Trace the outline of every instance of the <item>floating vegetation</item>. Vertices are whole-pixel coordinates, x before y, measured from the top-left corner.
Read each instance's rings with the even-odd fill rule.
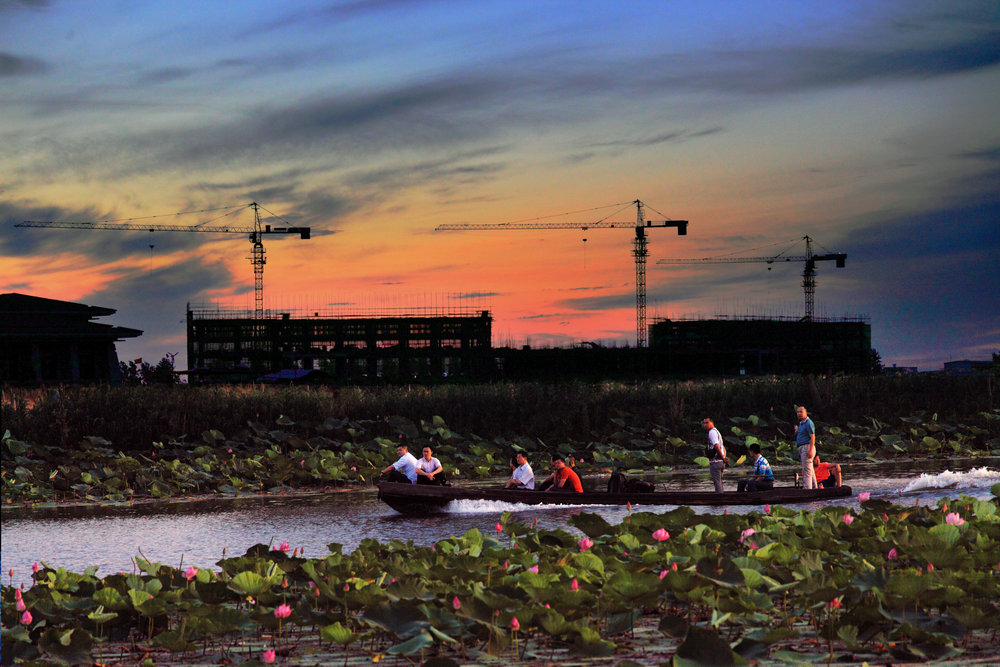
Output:
[[[996,496],[987,502],[961,496],[930,506],[905,507],[877,500],[863,500],[860,512],[833,506],[810,513],[779,507],[743,515],[697,515],[686,507],[662,514],[634,513],[615,526],[590,513],[571,518],[572,529],[545,530],[501,516],[495,534],[473,530],[427,547],[366,539],[349,555],[333,543],[326,555],[307,557],[288,544],[254,546],[241,556],[220,559],[216,569],[176,568],[137,557],[134,572],[98,576],[96,566],[77,574],[38,563],[30,589],[2,586],[3,660],[85,663],[139,662],[154,657],[157,664],[233,662],[303,664],[362,658],[367,663],[398,655],[448,665],[468,660],[541,661],[588,659],[650,661],[692,665],[737,664],[766,659],[778,662],[908,662],[995,655],[1000,629],[1000,515]]]
[[[271,426],[252,421],[231,437],[214,428],[203,430],[198,438],[182,435],[151,442],[146,449],[121,450],[99,435],[88,435],[70,447],[17,440],[7,431],[2,440],[2,492],[4,502],[124,502],[139,498],[161,498],[209,494],[277,493],[374,481],[382,469],[397,458],[395,447],[405,441],[416,455],[427,444],[446,465],[446,474],[474,480],[509,474],[508,461],[514,452],[524,452],[531,461],[544,464],[552,453],[578,456],[581,472],[610,472],[615,469],[668,471],[671,467],[700,461],[703,434],[684,438],[657,424],[634,424],[621,417],[610,418],[611,433],[599,440],[550,443],[526,436],[485,438],[457,433],[438,415],[415,422],[397,415],[374,420],[335,418],[299,423],[281,414]],[[912,415],[891,424],[872,419],[867,424],[848,422],[841,426],[819,424],[818,448],[828,459],[872,461],[929,456],[980,456],[1000,452],[1000,438],[990,438],[991,429],[1000,419],[1000,410],[973,416],[983,425],[942,422],[934,415]],[[772,465],[796,465],[799,457],[786,420],[755,416],[730,418],[728,428],[719,420],[729,449],[741,464],[750,443],[762,444]]]

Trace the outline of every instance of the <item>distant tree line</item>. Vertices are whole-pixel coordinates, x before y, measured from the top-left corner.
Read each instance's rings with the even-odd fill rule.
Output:
[[[162,358],[155,366],[141,360],[119,362],[122,379],[122,384],[126,386],[153,385],[175,385],[180,383],[179,375],[175,372],[173,359],[168,355]]]

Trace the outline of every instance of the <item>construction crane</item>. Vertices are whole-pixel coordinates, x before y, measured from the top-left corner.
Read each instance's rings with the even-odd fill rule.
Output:
[[[585,231],[589,229],[634,228],[633,255],[635,263],[636,287],[636,347],[645,348],[648,342],[648,332],[646,328],[646,267],[648,252],[646,230],[651,228],[676,227],[679,235],[687,235],[688,220],[671,220],[653,221],[645,219],[644,210],[647,204],[637,199],[633,201],[599,208],[636,206],[636,222],[615,222],[606,220],[624,209],[620,208],[601,220],[586,223],[568,222],[538,223],[537,220],[486,224],[460,223],[439,225],[434,231],[479,231],[514,230],[580,229]]]
[[[95,230],[189,232],[247,234],[252,246],[250,260],[254,270],[255,284],[255,319],[263,319],[263,272],[266,259],[262,236],[274,234],[299,234],[301,239],[310,239],[311,227],[274,227],[262,224],[260,214],[261,206],[255,201],[247,205],[217,209],[209,209],[166,215],[175,216],[202,213],[209,211],[229,211],[219,216],[215,220],[231,215],[248,207],[253,209],[254,219],[253,226],[223,225],[204,224],[195,226],[151,224],[136,221],[168,216],[159,215],[121,220],[111,220],[96,222],[49,221],[24,221],[14,226],[21,228],[54,228]]]
[[[802,285],[804,290],[805,312],[803,321],[812,321],[814,314],[814,304],[816,265],[816,261],[836,261],[836,268],[844,268],[847,255],[843,253],[814,254],[812,250],[813,238],[806,236],[801,239],[805,241],[806,250],[805,255],[797,256],[789,256],[783,255],[788,249],[774,256],[763,256],[743,257],[723,256],[694,259],[659,259],[656,264],[698,264],[721,263],[740,263],[763,262],[769,264],[780,262],[804,262],[804,267],[802,275]],[[797,243],[800,239],[793,239],[791,243]]]

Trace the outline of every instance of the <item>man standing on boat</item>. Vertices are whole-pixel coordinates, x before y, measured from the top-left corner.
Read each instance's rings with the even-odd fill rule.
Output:
[[[817,484],[813,464],[813,460],[816,455],[815,440],[815,426],[812,420],[808,417],[806,408],[800,405],[796,410],[799,422],[796,428],[796,440],[802,468],[802,489],[817,489]]]
[[[752,443],[749,447],[754,463],[754,469],[753,476],[748,479],[743,479],[739,480],[737,490],[741,492],[746,491],[752,492],[772,489],[774,478],[770,465],[766,458],[761,455],[760,450],[760,445],[757,443]]]
[[[721,433],[715,427],[712,418],[705,418],[701,423],[708,433],[708,444],[706,447],[706,456],[709,460],[709,468],[712,481],[716,492],[724,492],[722,480],[725,467],[728,459],[722,439]]]
[[[393,482],[417,484],[417,475],[416,470],[417,464],[417,460],[413,455],[408,452],[408,446],[404,444],[400,444],[397,448],[398,460],[381,471],[381,476],[390,473],[387,481]]]
[[[434,484],[441,485],[444,479],[440,475],[443,469],[439,460],[432,455],[432,450],[428,445],[422,448],[422,457],[418,460],[416,466],[417,484]]]
[[[526,458],[522,452],[518,452],[512,462],[512,467],[516,462],[516,466],[513,471],[512,476],[504,487],[524,490],[534,490],[534,478],[533,471]]]
[[[552,456],[551,461],[554,471],[546,481],[551,480],[552,484],[545,491],[557,491],[583,493],[581,482],[579,476],[569,467],[565,463],[561,455],[556,454]]]

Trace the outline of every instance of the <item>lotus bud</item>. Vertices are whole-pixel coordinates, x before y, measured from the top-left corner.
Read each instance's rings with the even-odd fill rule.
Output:
[[[262,656],[261,661],[266,664],[271,664],[275,662],[276,655],[274,649],[269,649],[264,651]]]
[[[512,617],[511,624],[511,629],[516,632],[520,627],[519,621],[518,620],[515,615],[515,617]]]
[[[656,540],[661,542],[669,539],[669,532],[662,528],[660,528],[652,533],[652,537]]]
[[[577,591],[579,588],[578,580],[574,577],[571,582],[569,589],[571,591]]]
[[[30,611],[25,610],[20,619],[21,624],[26,625],[30,625],[33,621]]]

